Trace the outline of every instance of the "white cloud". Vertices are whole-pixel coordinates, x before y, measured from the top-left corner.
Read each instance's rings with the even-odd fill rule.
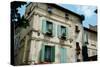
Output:
[[[94,11],[96,8],[95,6],[76,6],[77,10],[80,14],[84,14],[86,18],[87,17],[90,17],[94,15],[95,14]]]

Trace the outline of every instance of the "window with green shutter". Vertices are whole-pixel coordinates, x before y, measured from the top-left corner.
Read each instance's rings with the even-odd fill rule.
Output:
[[[52,46],[51,49],[51,62],[55,62],[55,46]]]
[[[47,27],[46,25],[47,30],[46,35],[51,36],[53,35],[53,23],[49,21],[46,21]]]
[[[55,47],[54,46],[50,46],[44,45],[46,46],[42,46],[42,50],[40,56],[41,56],[40,60],[42,61],[40,62],[54,62],[55,60]]]
[[[45,46],[45,62],[54,62],[55,58],[55,47],[53,46]]]
[[[88,33],[86,31],[84,34],[84,39],[85,45],[88,44]]]
[[[45,45],[43,43],[40,51],[40,62],[44,62],[44,57],[45,49]]]
[[[58,25],[57,29],[57,33],[58,37],[65,40],[68,35],[68,28],[67,27]]]
[[[60,50],[60,62],[62,63],[66,63],[67,61],[67,52],[66,48],[61,47]]]
[[[55,23],[53,23],[50,21],[46,20],[46,18],[42,17],[41,16],[40,22],[41,28],[41,32],[45,35],[51,37],[57,36],[56,35],[56,31],[55,28],[56,30],[55,25],[56,27]]]
[[[41,32],[44,34],[45,34],[47,30],[46,27],[46,18],[45,17],[41,17],[40,22],[41,26],[42,24],[41,28]]]
[[[61,27],[61,37],[62,39],[66,39],[66,27],[62,26]]]

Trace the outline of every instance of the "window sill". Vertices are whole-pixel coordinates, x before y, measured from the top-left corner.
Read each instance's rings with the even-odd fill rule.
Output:
[[[50,33],[47,32],[46,31],[45,36],[52,37],[53,37],[52,33]]]

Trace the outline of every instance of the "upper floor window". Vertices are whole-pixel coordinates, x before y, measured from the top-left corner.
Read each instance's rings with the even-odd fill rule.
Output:
[[[79,26],[76,25],[75,28],[75,32],[79,32],[80,30],[79,31]]]
[[[65,40],[68,34],[68,28],[67,27],[58,25],[57,28],[57,34],[59,38]]]
[[[50,36],[52,36],[53,28],[53,23],[49,21],[46,21],[47,26],[47,30],[46,34]]]
[[[80,49],[81,51],[80,47],[79,42],[76,42],[76,54],[79,55],[80,53]]]
[[[69,14],[65,13],[65,18],[68,19],[69,19],[68,15]]]
[[[68,35],[68,28],[64,26],[60,25],[56,25],[56,24],[50,21],[47,21],[45,17],[44,19],[42,16],[41,20],[42,18],[41,22],[42,28],[41,27],[41,32],[46,35],[52,37],[57,36],[58,38],[66,40],[66,39]]]
[[[84,45],[87,45],[88,43],[88,33],[86,32],[82,35],[84,35],[84,43],[85,41]]]
[[[61,27],[61,37],[62,39],[66,39],[66,27],[62,26]]]
[[[42,17],[41,20],[41,26],[42,24],[41,32],[45,35],[50,37],[54,37],[56,33],[55,30],[56,32],[55,27],[55,23],[54,23],[50,21],[46,20],[46,18]]]
[[[48,12],[51,13],[52,13],[52,7],[50,6],[48,6]]]

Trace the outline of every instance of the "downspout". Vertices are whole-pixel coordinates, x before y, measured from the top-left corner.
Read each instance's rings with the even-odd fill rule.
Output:
[[[88,49],[86,44],[85,46],[84,35],[84,28],[82,23],[82,55],[83,61],[88,61]],[[86,18],[82,15],[82,19],[81,22]]]

